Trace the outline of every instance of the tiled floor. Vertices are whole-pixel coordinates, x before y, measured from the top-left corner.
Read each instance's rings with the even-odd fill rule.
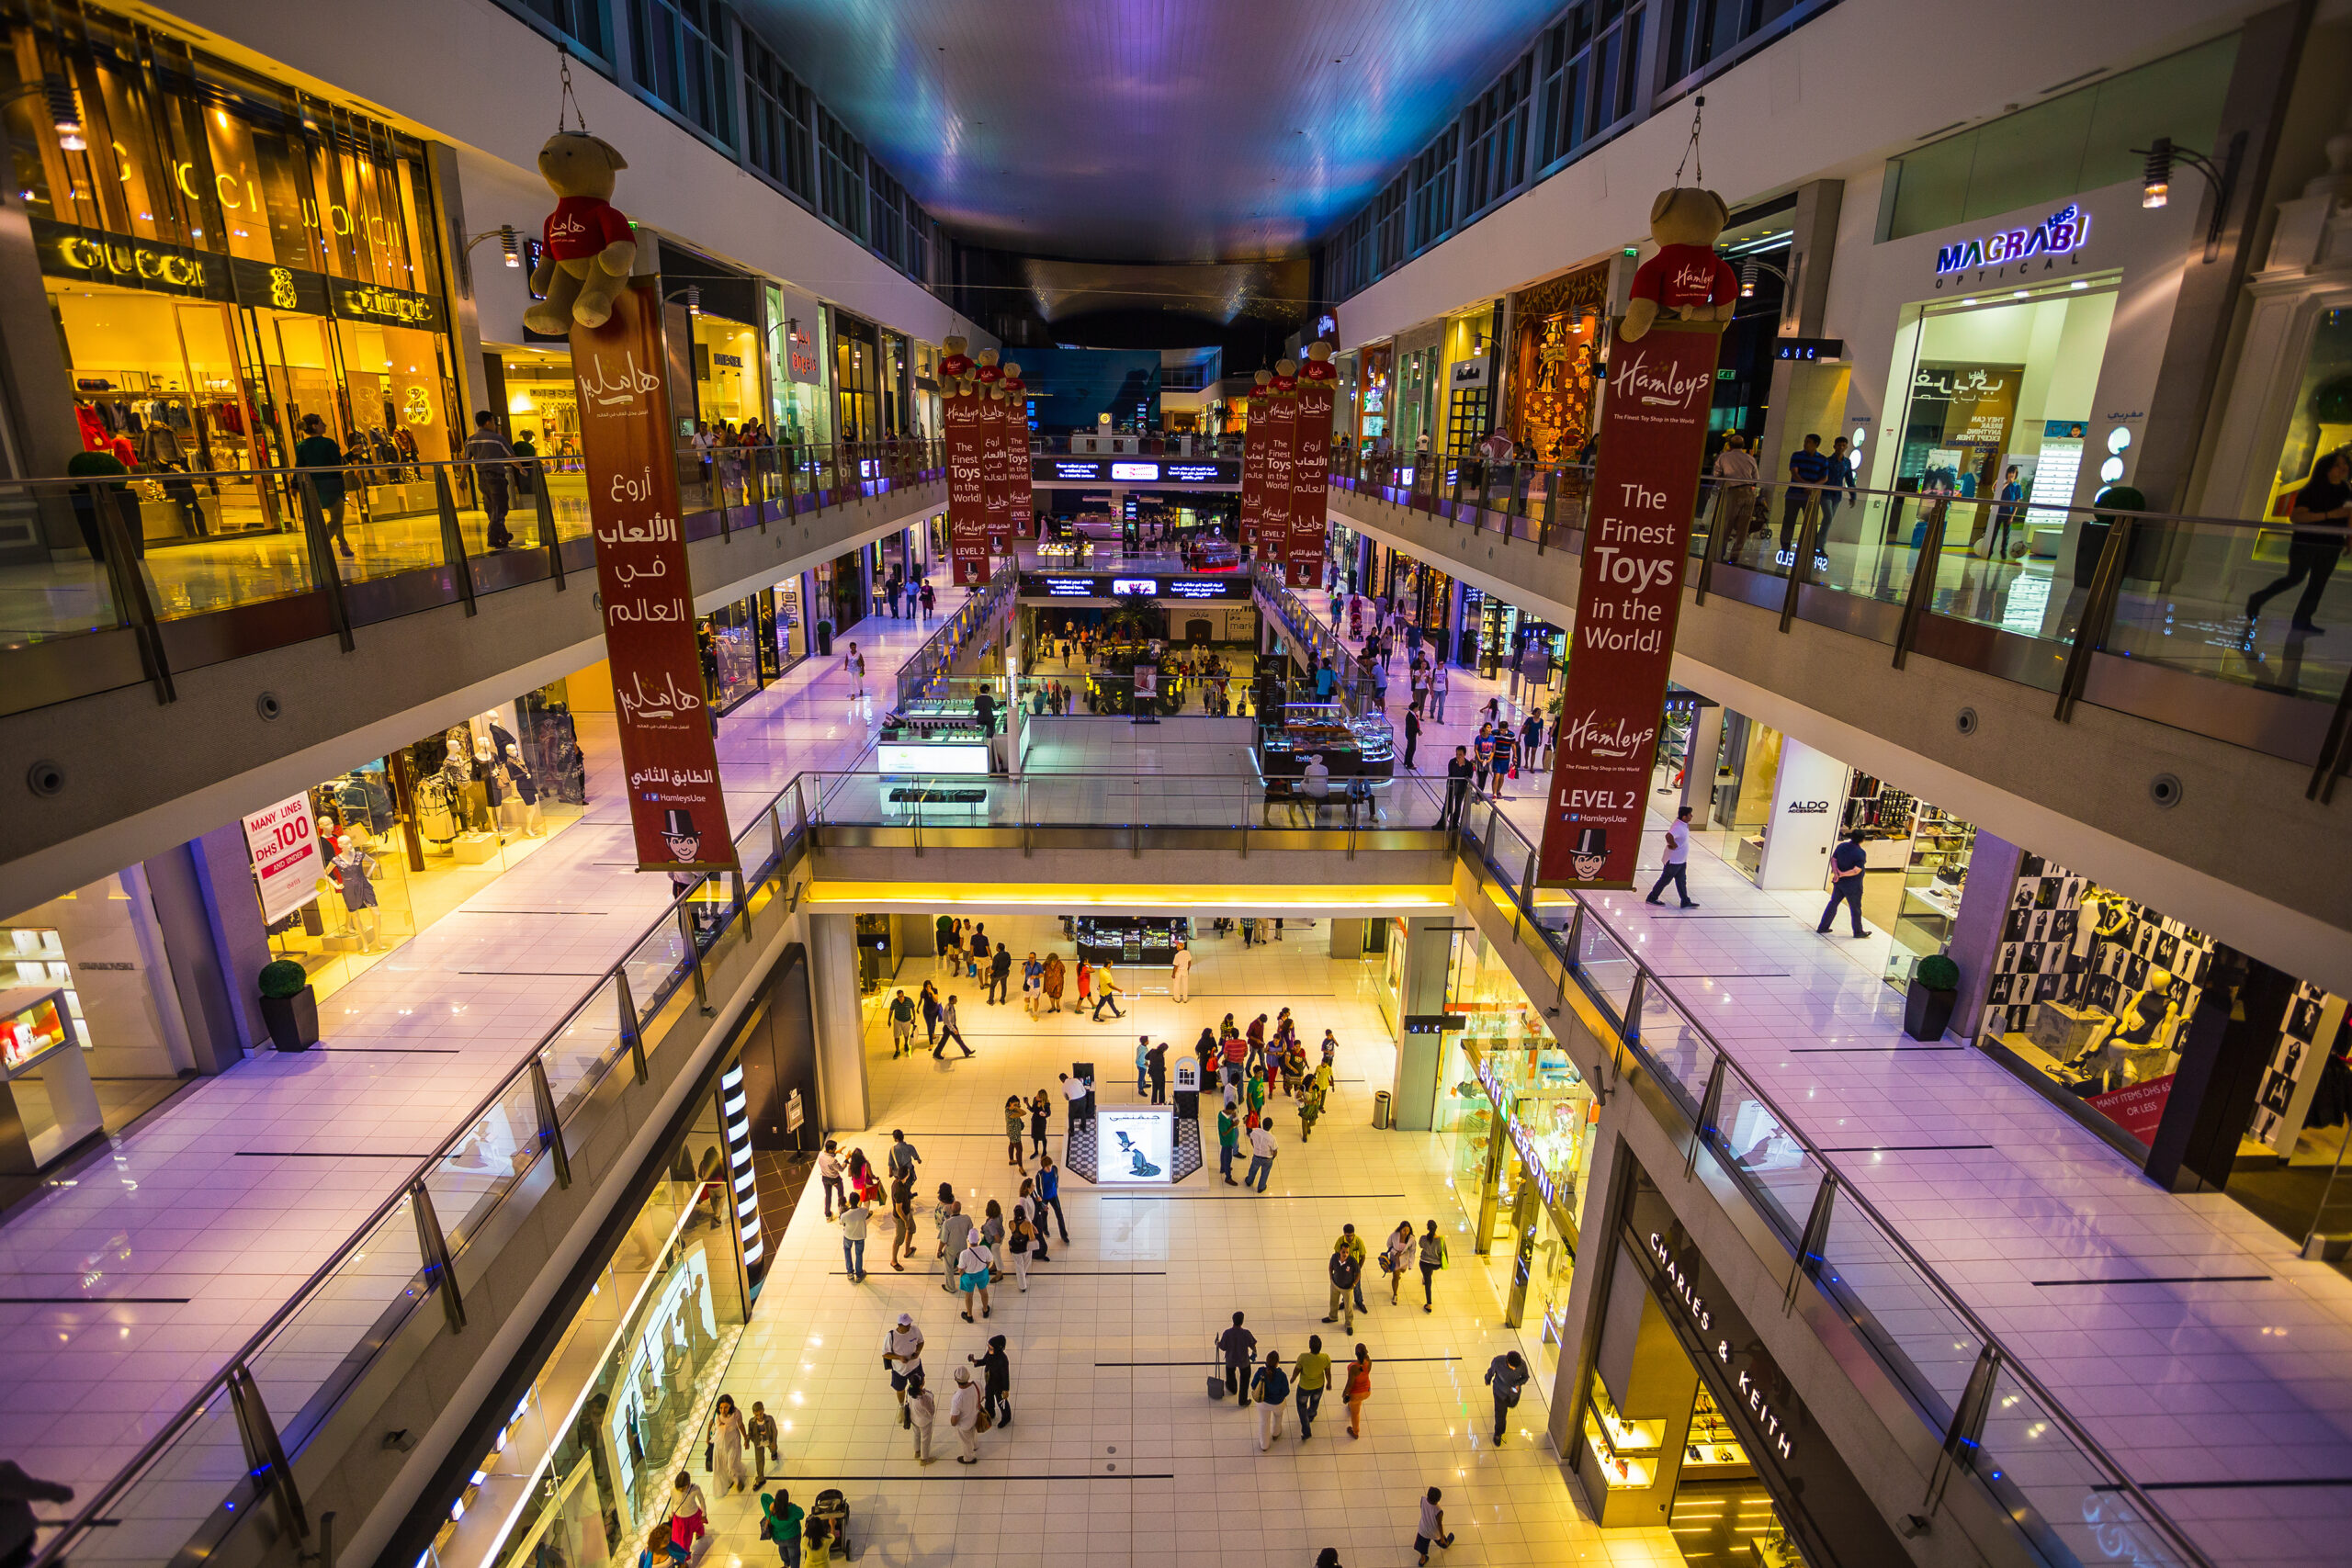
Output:
[[[296,1055],[266,1052],[190,1089],[115,1146],[109,1158],[10,1215],[0,1235],[8,1300],[0,1300],[0,1385],[8,1389],[0,1454],[85,1490],[107,1478],[214,1373],[639,935],[671,896],[665,879],[635,874],[620,799],[609,782],[617,757],[590,731],[588,815],[322,1004],[322,1046]],[[719,749],[730,807],[743,818],[802,768],[849,766],[866,749],[881,711],[875,697],[858,701],[835,659],[807,661],[720,723]],[[912,621],[867,621],[854,629],[874,667],[895,669],[927,632]],[[273,1409],[296,1409],[305,1390],[263,1378]],[[362,1289],[390,1296],[390,1275]]]
[[[2167,1194],[1988,1057],[1954,1041],[1923,1047],[1901,1032],[1901,996],[1883,984],[1885,938],[1815,935],[1823,895],[1766,894],[1715,855],[1694,847],[1690,880],[1698,910],[1645,907],[1639,892],[1592,895],[1592,902],[1753,1077],[1861,1192],[2125,1468],[2221,1562],[2288,1564],[2344,1561],[2338,1518],[2352,1484],[2232,1487],[2251,1481],[2352,1483],[2352,1280],[2299,1258],[2294,1244],[2223,1194]],[[1940,1315],[1904,1313],[1891,1271],[1879,1302],[1900,1341],[1950,1398],[1964,1382],[1975,1345],[1957,1355]],[[1539,774],[1515,785],[1506,814],[1531,839],[1540,835],[1546,781]],[[1869,1249],[1857,1230],[1833,1230],[1829,1258],[1866,1280]],[[1484,701],[1495,686],[1456,670],[1450,716]],[[1645,880],[1655,873],[1664,807],[1654,809],[1642,861]]]
[[[1307,1563],[1328,1544],[1351,1567],[1409,1563],[1418,1498],[1430,1483],[1444,1488],[1453,1564],[1567,1562],[1679,1568],[1668,1530],[1602,1532],[1580,1513],[1544,1436],[1544,1389],[1530,1387],[1501,1450],[1490,1445],[1492,1405],[1480,1378],[1492,1357],[1517,1345],[1485,1271],[1470,1264],[1463,1213],[1445,1188],[1439,1139],[1371,1129],[1371,1093],[1393,1077],[1393,1040],[1370,995],[1366,966],[1325,957],[1329,931],[1288,924],[1284,942],[1242,950],[1238,938],[1201,941],[1189,1004],[1173,1004],[1148,970],[1132,1019],[1097,1025],[1066,1013],[1032,1022],[1018,1006],[965,1009],[972,1060],[891,1059],[886,1028],[868,1030],[876,1127],[840,1138],[877,1156],[897,1126],[921,1149],[923,1194],[949,1179],[970,1209],[1016,1196],[1020,1177],[1006,1163],[999,1111],[1005,1096],[1052,1085],[1074,1060],[1093,1060],[1105,1103],[1136,1103],[1131,1052],[1139,1032],[1184,1046],[1228,1010],[1242,1020],[1292,1005],[1310,1042],[1330,1026],[1342,1040],[1337,1094],[1309,1144],[1292,1115],[1275,1122],[1282,1149],[1265,1198],[1222,1186],[1212,1165],[1167,1193],[1099,1190],[1066,1177],[1062,1193],[1073,1239],[1032,1270],[1030,1291],[999,1287],[992,1318],[966,1325],[934,1274],[891,1272],[888,1223],[874,1225],[865,1285],[851,1286],[816,1191],[806,1193],[724,1387],[783,1413],[783,1482],[802,1505],[829,1485],[848,1495],[854,1545],[880,1561],[1116,1568],[1167,1562],[1246,1568]],[[1287,1364],[1316,1333],[1341,1360],[1362,1341],[1373,1352],[1374,1387],[1360,1440],[1348,1438],[1345,1405],[1328,1395],[1310,1441],[1299,1441],[1294,1404],[1282,1438],[1260,1455],[1252,1411],[1204,1396],[1214,1338],[1237,1309]],[[1456,1265],[1439,1276],[1435,1314],[1389,1304],[1375,1286],[1351,1340],[1319,1322],[1327,1302],[1323,1261],[1343,1222],[1376,1238],[1402,1219],[1437,1219],[1451,1231]],[[959,1467],[944,1413],[954,1371],[994,1332],[1009,1338],[1014,1426],[981,1436],[978,1466]],[[932,1465],[919,1466],[876,1355],[884,1330],[902,1310],[925,1331],[925,1367],[943,1396]],[[754,1495],[714,1497],[716,1537],[702,1563],[766,1562]],[[989,920],[1018,953],[1056,943],[1059,928],[1046,920]],[[934,1246],[928,1202],[918,1219],[920,1261]],[[930,962],[910,959],[899,978],[918,984]]]

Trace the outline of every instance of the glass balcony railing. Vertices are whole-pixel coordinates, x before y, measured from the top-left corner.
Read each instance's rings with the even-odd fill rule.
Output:
[[[10,686],[28,706],[148,680],[169,701],[174,671],[226,655],[253,653],[441,605],[594,568],[584,473],[577,455],[541,455],[511,462],[426,461],[312,468],[135,472],[117,478],[13,481],[0,485],[0,519],[20,523],[52,558],[80,545],[87,556],[0,566],[0,660],[15,660]],[[936,444],[908,443],[684,449],[676,457],[686,539],[700,541],[939,478],[941,455]],[[130,631],[137,655],[89,658],[72,639]],[[231,633],[198,626],[206,616],[243,614]]]
[[[1898,665],[1914,650],[2052,692],[2062,720],[2084,699],[2312,764],[2321,793],[2352,759],[2352,723],[2330,720],[2324,705],[2346,705],[2352,638],[2323,628],[2352,625],[2352,578],[2290,583],[2291,543],[2352,543],[2345,525],[2304,525],[1915,491],[1726,482],[1711,477],[1702,484],[1691,533],[1690,581],[1702,600],[1716,593],[1781,612],[1783,629],[1795,618],[1827,625],[1891,647]],[[1443,519],[1452,525],[1580,554],[1592,470],[1576,466],[1341,455],[1333,460],[1333,485]],[[2283,709],[2234,701],[2229,687],[2311,701]],[[2197,679],[2149,686],[2171,673]]]

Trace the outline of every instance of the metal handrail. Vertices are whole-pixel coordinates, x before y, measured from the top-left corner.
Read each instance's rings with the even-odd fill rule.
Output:
[[[1999,1337],[1996,1335],[1801,1128],[1794,1118],[1737,1066],[1736,1058],[1702,1021],[1702,1010],[1693,1008],[1643,957],[1596,903],[1572,889],[1566,890],[1581,922],[1596,923],[1637,973],[1642,994],[1661,994],[1673,1005],[1680,1023],[1697,1032],[1744,1089],[1837,1185],[1838,1201],[1853,1206],[1983,1344],[1996,1352],[2001,1367],[2030,1393],[2107,1476],[2112,1486],[2132,1497],[2189,1562],[2210,1567],[2210,1561]],[[1580,961],[1555,940],[1561,933],[1541,923],[1532,898],[1514,887],[1499,857],[1482,849],[1481,854],[1585,995],[1619,1032],[1615,1045],[1645,1065],[1660,1084],[1679,1090],[1679,1080],[1660,1067],[1637,1038],[1627,1036],[1617,1007],[1584,976]],[[1746,1193],[1747,1175],[1708,1136],[1703,1116],[1692,1118],[1692,1134]],[[1536,846],[1484,795],[1490,829],[1508,834],[1532,854]],[[1774,1232],[1795,1245],[1773,1210],[1747,1192],[1751,1204]],[[1792,1258],[1792,1267],[1803,1267],[1803,1257]]]
[[[947,666],[971,627],[997,614],[1012,598],[1020,575],[1016,565],[1011,570],[997,570],[984,586],[974,592],[900,667],[897,679],[900,705],[919,696],[941,670]]]

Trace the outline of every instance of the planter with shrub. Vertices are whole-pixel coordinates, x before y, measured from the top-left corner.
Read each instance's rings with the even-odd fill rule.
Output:
[[[1923,1041],[1940,1041],[1948,1026],[1957,1001],[1960,973],[1957,964],[1947,956],[1939,954],[1922,958],[1914,974],[1905,1000],[1905,1029],[1909,1037]]]
[[[320,1039],[316,997],[301,964],[289,960],[277,960],[265,966],[258,977],[260,1009],[276,1050],[299,1053]]]

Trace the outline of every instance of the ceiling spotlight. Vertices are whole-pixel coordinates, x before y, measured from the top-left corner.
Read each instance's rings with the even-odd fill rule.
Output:
[[[519,269],[522,265],[519,238],[514,226],[510,223],[502,225],[500,231],[504,265],[511,269]]]
[[[69,152],[85,151],[86,143],[83,134],[84,127],[74,91],[67,78],[62,74],[51,73],[45,79],[45,93],[62,150]]]

